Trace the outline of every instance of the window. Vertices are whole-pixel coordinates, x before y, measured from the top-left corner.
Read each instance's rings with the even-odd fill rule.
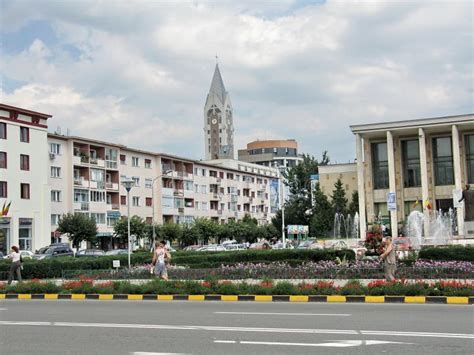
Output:
[[[151,168],[151,160],[149,159],[145,159],[145,168]]]
[[[127,201],[127,199],[125,195],[121,195],[120,197],[121,205],[126,205],[127,203],[126,199]]]
[[[126,155],[122,154],[120,154],[120,163],[123,165],[127,164],[126,163]]]
[[[139,167],[139,158],[137,157],[132,157],[132,166],[135,167]]]
[[[383,203],[374,203],[374,211],[375,217],[386,218],[390,217],[389,216],[389,213],[387,207],[387,203],[385,202],[381,202]]]
[[[90,201],[93,202],[105,202],[106,197],[104,191],[90,191]]]
[[[22,250],[31,250],[32,248],[32,219],[28,218],[20,218],[19,221],[19,249]]]
[[[140,206],[139,201],[140,203],[140,198],[137,196],[133,196],[132,199],[132,206],[138,207]]]
[[[372,143],[372,157],[373,171],[374,189],[387,189],[389,186],[388,161],[387,146],[387,142],[381,143]]]
[[[30,199],[30,185],[25,183],[21,183],[20,185],[21,195],[21,199]]]
[[[404,204],[404,209],[405,217],[408,217],[410,213],[414,211],[423,212],[422,209],[422,205],[421,201],[405,201]]]
[[[474,135],[469,135],[465,137],[466,141],[466,164],[468,183],[473,184],[474,182]]]
[[[51,177],[54,178],[58,178],[60,177],[61,169],[60,167],[51,167]]]
[[[153,182],[153,180],[151,179],[145,179],[145,188],[152,188]]]
[[[420,154],[419,153],[419,140],[407,140],[402,142],[402,149],[403,167],[404,183],[404,187],[417,187],[421,186]]]
[[[54,202],[61,202],[61,191],[57,190],[52,190],[51,193],[51,201]]]
[[[0,168],[2,168],[6,169],[7,167],[7,153],[5,152],[0,152]]]
[[[90,217],[96,221],[96,224],[105,224],[106,222],[106,218],[104,213],[92,213],[91,212]]]
[[[188,180],[184,181],[184,190],[189,191],[193,191],[193,182],[191,181],[186,181]]]
[[[23,170],[28,171],[30,170],[29,161],[29,156],[27,155],[22,155],[21,153],[20,158],[20,169]]]
[[[443,137],[439,138],[434,138],[433,141],[434,172],[435,174],[435,185],[439,186],[444,185],[453,185],[454,183],[453,159],[452,152],[452,148],[451,137]]]
[[[25,127],[20,127],[20,141],[23,142],[29,143],[30,139],[29,134],[29,128]]]
[[[152,198],[147,197],[146,200],[146,206],[148,207],[152,207]]]
[[[60,155],[60,152],[61,144],[55,143],[50,143],[50,153],[57,154],[55,155]]]
[[[134,182],[134,186],[136,187],[140,186],[140,178],[138,177],[132,177],[132,179]]]
[[[0,139],[7,139],[7,128],[6,123],[0,122]]]
[[[51,214],[51,224],[54,226],[58,225],[61,215],[59,214]]]
[[[5,181],[0,181],[0,198],[6,198],[8,197],[7,190],[7,182]]]
[[[199,210],[200,208],[200,202],[199,201],[195,201],[195,210]]]

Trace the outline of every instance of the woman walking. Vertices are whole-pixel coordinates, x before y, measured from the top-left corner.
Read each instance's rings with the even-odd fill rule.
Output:
[[[14,273],[16,273],[17,278],[18,282],[22,282],[21,271],[21,257],[19,252],[19,248],[16,246],[12,246],[11,251],[11,253],[7,255],[7,259],[8,258],[12,260],[12,265],[11,263],[8,279],[8,285],[10,285],[11,284],[14,277]]]

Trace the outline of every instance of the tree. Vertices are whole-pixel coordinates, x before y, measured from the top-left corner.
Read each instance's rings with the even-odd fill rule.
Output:
[[[359,198],[358,191],[353,191],[351,201],[349,207],[349,214],[351,214],[353,216],[357,213],[359,212]]]
[[[181,225],[176,223],[167,223],[160,227],[160,238],[164,240],[172,242],[173,241],[178,241],[182,240],[183,230],[183,229]]]
[[[135,237],[137,240],[149,236],[149,228],[145,221],[140,217],[136,215],[130,218],[130,235]],[[114,236],[118,238],[120,243],[128,243],[128,217],[122,216],[116,223],[114,227]]]
[[[206,243],[210,240],[218,237],[219,227],[219,225],[211,220],[206,218],[196,218],[194,221],[193,227],[198,231],[199,237],[202,242]]]
[[[72,239],[73,247],[78,248],[82,241],[87,241],[92,243],[96,242],[97,227],[95,219],[91,218],[87,215],[82,213],[78,213],[74,214],[69,213],[62,216],[59,221],[57,231],[63,234],[68,234],[70,241]]]
[[[197,229],[191,224],[185,223],[182,227],[181,238],[179,239],[179,243],[182,248],[183,248],[190,245],[195,245],[198,243],[199,237],[200,237]]]
[[[331,203],[332,208],[335,214],[336,213],[337,213],[345,215],[347,214],[347,204],[348,200],[345,196],[345,191],[343,187],[342,181],[339,179],[335,182],[334,186],[335,188],[331,197],[332,198]]]
[[[331,230],[334,218],[333,211],[326,195],[321,191],[319,182],[315,186],[315,190],[313,193],[314,199],[314,203],[313,214],[311,218],[310,228],[310,232],[312,236],[317,237],[328,235],[328,232]]]

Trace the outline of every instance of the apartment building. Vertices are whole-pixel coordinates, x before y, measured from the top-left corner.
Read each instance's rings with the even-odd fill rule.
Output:
[[[12,245],[18,246],[22,250],[34,250],[49,243],[50,223],[50,190],[48,180],[47,122],[51,115],[2,104],[0,104],[0,242],[0,251],[5,254],[9,251]]]
[[[298,144],[296,140],[292,139],[288,139],[286,140],[259,140],[248,143],[246,149],[242,149],[238,150],[238,160],[271,167],[293,167],[300,163],[303,159],[298,153]]]
[[[321,191],[327,196],[331,199],[331,196],[335,188],[334,186],[339,178],[345,191],[346,197],[350,203],[351,197],[354,191],[357,191],[358,187],[357,180],[357,165],[354,163],[348,163],[346,164],[334,164],[322,165],[318,167],[319,175],[319,180]]]
[[[98,235],[106,241],[113,235],[113,225],[122,216],[126,216],[129,203],[131,215],[138,215],[149,223],[190,223],[197,217],[210,218],[218,223],[226,223],[232,220],[242,219],[247,213],[256,218],[261,224],[268,223],[276,212],[275,197],[271,205],[271,183],[274,191],[278,189],[278,175],[275,169],[239,162],[233,160],[197,161],[166,154],[147,152],[112,143],[77,137],[54,134],[48,134],[49,152],[49,167],[51,191],[51,237],[58,242],[61,236],[55,233],[60,216],[66,213],[85,213],[96,219],[98,230]],[[130,179],[135,183],[130,192],[128,201],[126,191],[120,182]]]
[[[377,216],[387,217],[391,222],[392,234],[397,235],[400,222],[406,219],[410,212],[416,209],[424,213],[428,222],[431,211],[456,212],[458,238],[472,237],[474,233],[474,222],[465,220],[465,207],[457,204],[458,198],[452,195],[461,190],[467,184],[474,187],[474,114],[462,115],[350,126],[356,137],[358,185],[361,229],[361,237],[365,238],[366,222],[373,222]],[[395,201],[390,212],[387,202],[389,193]],[[425,235],[429,235],[429,225],[425,223]]]

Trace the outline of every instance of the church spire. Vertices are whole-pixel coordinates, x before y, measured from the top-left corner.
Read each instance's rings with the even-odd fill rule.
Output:
[[[212,79],[211,86],[209,92],[209,94],[216,94],[223,104],[225,100],[226,92],[225,87],[222,79],[218,64],[216,63],[214,74]]]

